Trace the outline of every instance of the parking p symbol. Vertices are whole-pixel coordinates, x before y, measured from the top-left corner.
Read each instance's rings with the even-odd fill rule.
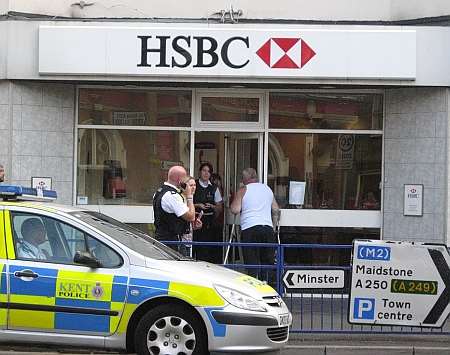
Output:
[[[357,319],[369,319],[373,320],[374,319],[375,307],[375,299],[371,298],[355,298],[354,303],[354,318]]]

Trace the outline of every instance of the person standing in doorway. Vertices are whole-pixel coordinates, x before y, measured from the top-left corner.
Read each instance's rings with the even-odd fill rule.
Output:
[[[5,170],[3,165],[1,163],[0,166],[0,183],[3,183],[5,179]]]
[[[274,243],[274,234],[272,218],[276,218],[278,215],[279,207],[275,199],[272,191],[266,184],[260,183],[256,170],[252,168],[245,168],[242,173],[242,180],[243,186],[236,193],[231,205],[231,211],[235,214],[240,214],[241,236],[241,241],[245,243]],[[253,247],[243,247],[244,262],[248,265],[272,265],[274,261],[274,252],[272,248],[266,247],[255,248]],[[255,277],[261,274],[257,269],[249,268],[248,274]]]
[[[211,163],[205,162],[199,166],[199,177],[196,183],[196,188],[194,196],[194,202],[197,212],[202,213],[202,228],[194,231],[194,241],[201,242],[222,242],[222,234],[216,229],[216,216],[223,212],[223,203],[222,196],[217,186],[212,184],[210,180],[213,169]],[[215,246],[195,246],[195,254],[197,259],[207,261],[213,263],[221,263],[222,253],[222,248]]]
[[[185,169],[181,166],[174,166],[169,169],[167,180],[155,193],[153,199],[155,234],[156,239],[163,241],[181,241],[181,236],[189,230],[190,223],[195,221],[195,208],[193,202],[193,194],[190,186],[183,182],[187,174]],[[173,249],[178,250],[178,245],[169,245]]]

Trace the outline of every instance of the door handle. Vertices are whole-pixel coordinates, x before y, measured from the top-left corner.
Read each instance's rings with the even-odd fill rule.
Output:
[[[33,278],[37,278],[39,275],[31,270],[27,269],[26,270],[18,271],[17,270],[14,274],[15,277],[22,277]]]

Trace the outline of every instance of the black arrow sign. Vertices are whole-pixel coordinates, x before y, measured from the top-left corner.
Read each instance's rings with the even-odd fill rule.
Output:
[[[294,276],[294,272],[288,272],[287,276],[285,280],[286,282],[285,286],[288,288],[294,286],[294,284],[292,280],[293,276]]]
[[[445,285],[445,289],[428,314],[423,323],[426,324],[435,324],[439,319],[446,308],[450,302],[450,269],[444,257],[440,251],[433,249],[428,249],[430,255]]]

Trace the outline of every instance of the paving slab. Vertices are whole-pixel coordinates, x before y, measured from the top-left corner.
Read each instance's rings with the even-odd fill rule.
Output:
[[[414,351],[413,347],[380,346],[326,346],[326,355],[382,355],[387,355],[385,354],[394,355],[414,355]]]

